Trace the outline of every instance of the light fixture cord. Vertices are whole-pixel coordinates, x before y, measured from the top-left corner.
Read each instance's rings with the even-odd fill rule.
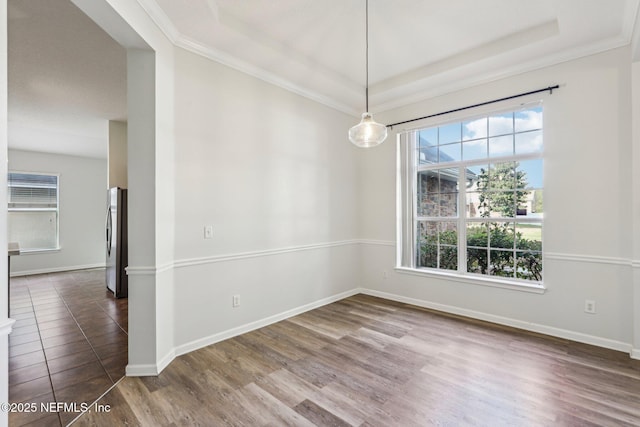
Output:
[[[366,47],[366,84],[365,93],[366,103],[366,107],[365,111],[369,113],[369,96],[368,92],[369,88],[368,89],[369,81],[369,33],[368,4],[368,0],[366,0],[365,22],[365,29],[366,35],[365,33]]]

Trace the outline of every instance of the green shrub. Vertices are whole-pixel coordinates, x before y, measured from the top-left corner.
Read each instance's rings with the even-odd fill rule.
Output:
[[[513,228],[506,223],[489,223],[488,227],[481,225],[467,228],[467,271],[482,274],[538,281],[542,280],[542,267],[541,242],[523,238],[521,233],[514,233]],[[455,231],[449,230],[423,237],[420,242],[420,249],[419,266],[425,267],[438,268],[438,246],[440,246],[439,269],[457,270],[457,235]],[[514,247],[517,259],[514,260]],[[487,248],[490,241],[491,248]]]

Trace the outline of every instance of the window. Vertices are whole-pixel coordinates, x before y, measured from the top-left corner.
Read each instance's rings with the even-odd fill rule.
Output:
[[[521,283],[538,284],[542,283],[543,169],[543,132],[541,103],[513,110],[406,132],[400,134],[399,169],[401,174],[400,183],[399,263],[401,267],[436,270],[463,275],[482,275]]]
[[[58,248],[58,176],[52,175],[29,173],[9,172],[8,177],[8,241],[19,243],[21,251],[53,250]]]

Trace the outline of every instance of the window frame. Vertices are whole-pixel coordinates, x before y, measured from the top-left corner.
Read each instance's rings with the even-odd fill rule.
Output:
[[[54,173],[40,172],[9,170],[7,173],[7,189],[8,193],[7,202],[7,212],[55,212],[55,217],[56,221],[55,228],[55,244],[53,247],[37,248],[20,247],[21,254],[33,254],[59,251],[61,249],[60,244],[60,174]],[[9,207],[11,190],[10,179],[11,174],[54,177],[56,178],[56,207],[29,208]]]
[[[509,135],[514,136],[514,150],[512,155],[491,157],[488,151],[486,157],[466,160],[461,155],[459,160],[420,164],[417,160],[419,141],[419,131],[459,123],[463,126],[465,122],[506,113],[515,113],[533,108],[541,108],[544,117],[543,101],[537,100],[533,102],[492,110],[485,110],[474,115],[458,116],[452,120],[432,122],[413,128],[399,131],[397,135],[397,238],[396,269],[400,272],[415,275],[433,277],[442,277],[456,281],[540,293],[544,293],[544,268],[542,272],[542,280],[538,281],[471,272],[467,271],[467,225],[473,223],[507,222],[514,224],[540,224],[542,234],[540,256],[544,265],[544,215],[540,218],[530,218],[519,216],[515,210],[512,217],[501,216],[486,218],[467,216],[467,203],[466,172],[468,167],[541,159],[544,163],[544,144],[540,151],[522,154],[517,154],[516,135],[527,132],[541,132],[544,138],[545,128],[543,124],[538,130],[531,129],[521,133],[514,127]],[[457,270],[452,270],[417,266],[419,227],[421,221],[438,222],[454,222],[457,227]],[[456,217],[419,215],[419,172],[436,171],[443,169],[457,169],[458,175],[457,182],[458,192]],[[518,251],[514,241],[514,247],[510,250],[516,257]],[[488,140],[501,135],[487,135],[483,138]],[[461,138],[460,144],[461,150],[464,142],[471,141]],[[544,181],[540,189],[544,192]],[[487,251],[492,250],[488,242]]]

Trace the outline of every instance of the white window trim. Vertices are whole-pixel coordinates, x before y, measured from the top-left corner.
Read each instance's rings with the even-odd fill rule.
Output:
[[[410,129],[399,130],[396,135],[397,156],[396,195],[397,220],[396,229],[397,238],[396,251],[396,272],[423,277],[438,278],[458,282],[541,294],[547,290],[544,284],[544,269],[542,280],[538,282],[472,273],[466,271],[466,252],[458,250],[458,271],[429,268],[418,268],[415,264],[415,242],[417,234],[416,226],[421,217],[417,217],[417,183],[412,174],[420,171],[444,168],[448,166],[464,169],[469,166],[544,158],[543,153],[531,153],[501,157],[429,164],[416,167],[406,167],[415,164],[415,150],[403,148],[403,143],[415,147],[415,141],[408,140],[415,137],[415,131],[421,129],[459,121],[469,116],[462,116],[451,120],[426,124]],[[459,212],[458,217],[449,220],[458,223],[458,248],[466,248],[466,222],[473,222],[477,219],[466,217],[464,212]],[[525,223],[542,221],[516,217],[490,218],[493,220]],[[525,104],[482,112],[478,116],[518,109]],[[466,206],[466,187],[461,185],[459,191],[458,206]],[[447,221],[447,217],[423,217],[427,219]],[[477,222],[486,222],[486,219],[478,218]],[[544,249],[543,245],[542,256],[544,265]]]
[[[544,294],[547,288],[540,282],[519,281],[499,278],[495,276],[488,276],[469,273],[461,273],[445,270],[414,268],[400,266],[396,266],[394,270],[402,274],[440,279],[468,284],[485,286],[512,290],[531,293]]]
[[[62,250],[62,247],[59,246],[55,248],[37,249],[20,249],[20,255],[34,255],[47,253],[58,252]]]

